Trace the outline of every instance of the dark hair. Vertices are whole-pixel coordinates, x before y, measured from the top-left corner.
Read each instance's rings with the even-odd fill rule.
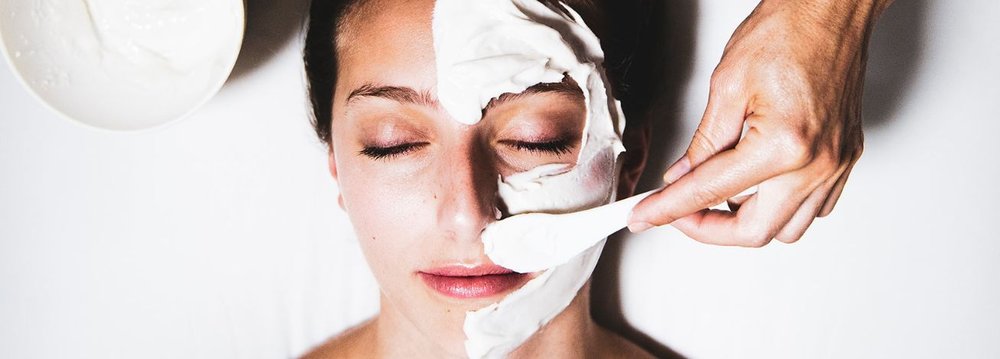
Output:
[[[640,78],[633,69],[636,51],[643,40],[650,8],[648,0],[605,0],[598,4],[590,0],[568,0],[564,1],[578,12],[600,39],[605,52],[605,69],[611,83],[615,97],[622,100],[630,128],[646,117],[642,112],[647,106],[653,78],[659,78],[654,74],[643,71]],[[311,4],[303,55],[309,95],[313,114],[311,122],[319,139],[329,147],[331,142],[332,105],[337,72],[337,35],[344,21],[363,0],[313,0]],[[538,0],[551,5],[557,0]],[[636,112],[639,116],[630,116]]]

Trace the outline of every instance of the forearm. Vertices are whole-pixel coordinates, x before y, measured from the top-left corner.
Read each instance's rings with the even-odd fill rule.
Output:
[[[815,76],[828,76],[832,74],[842,74],[854,76],[863,72],[868,43],[876,21],[893,0],[762,0],[753,12],[734,34],[734,38],[746,41],[777,41],[783,45],[787,56],[794,57],[801,64],[801,68]],[[841,78],[826,85],[842,88],[850,78]],[[767,39],[748,40],[744,38],[748,33],[765,34]]]
[[[829,31],[848,37],[868,37],[876,21],[894,0],[762,0],[757,10],[772,11],[793,11],[798,18],[813,20],[809,23],[821,24]]]
[[[824,15],[855,16],[864,19],[870,18],[874,19],[883,13],[894,0],[761,0],[760,4],[767,4],[770,6],[779,6],[784,5],[803,6],[824,14]]]

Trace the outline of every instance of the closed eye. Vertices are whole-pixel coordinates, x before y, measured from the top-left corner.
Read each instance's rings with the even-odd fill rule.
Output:
[[[414,151],[429,144],[425,142],[419,142],[415,143],[406,143],[389,146],[365,146],[358,154],[364,155],[376,160],[388,159]]]
[[[566,154],[570,153],[573,147],[572,141],[568,139],[559,139],[551,141],[538,142],[511,140],[501,140],[500,143],[511,148],[522,151],[541,153],[550,153],[558,155]]]

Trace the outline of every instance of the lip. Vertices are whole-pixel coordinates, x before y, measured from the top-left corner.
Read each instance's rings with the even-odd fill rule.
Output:
[[[446,296],[460,299],[487,298],[506,293],[519,287],[530,278],[528,274],[517,273],[509,269],[493,264],[470,267],[457,265],[434,268],[418,272],[418,275],[428,287]]]

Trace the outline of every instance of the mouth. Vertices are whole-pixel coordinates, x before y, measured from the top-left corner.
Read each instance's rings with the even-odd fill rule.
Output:
[[[448,297],[462,299],[487,298],[507,293],[518,288],[530,279],[530,274],[517,273],[509,269],[493,264],[468,267],[458,265],[435,268],[418,272],[418,275],[427,286]]]

